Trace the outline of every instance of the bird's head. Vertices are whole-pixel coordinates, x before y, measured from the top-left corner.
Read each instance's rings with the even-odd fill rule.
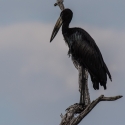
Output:
[[[73,13],[72,12],[70,9],[65,9],[61,12],[60,16],[57,21],[53,30],[51,37],[50,42],[54,39],[57,34],[59,30],[62,25],[63,24],[67,21],[69,21],[69,23],[72,18]]]

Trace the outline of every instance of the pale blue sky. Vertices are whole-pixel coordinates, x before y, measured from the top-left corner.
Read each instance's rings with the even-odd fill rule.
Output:
[[[105,0],[106,1],[94,0],[95,1],[91,0],[85,1],[83,3],[83,0],[75,1],[77,0],[67,0],[66,2],[65,0],[65,5],[68,9],[68,7],[72,9],[74,13],[74,17],[73,21],[76,23],[82,23],[89,24],[102,27],[123,28],[125,24],[125,13],[124,15],[125,9],[125,1],[123,0],[118,0],[120,1],[114,0],[109,0],[111,1]],[[53,6],[54,0],[48,1],[50,0],[29,0],[17,0],[1,0],[0,3],[1,7],[0,8],[0,15],[1,19],[0,23],[1,25],[6,24],[4,25],[11,24],[21,22],[27,22],[38,21],[46,23],[54,22],[57,17],[59,13],[59,12],[58,8],[54,8]]]
[[[61,119],[59,114],[63,113],[69,105],[79,102],[78,82],[78,74],[71,61],[67,55],[68,49],[64,41],[60,30],[53,42],[50,44],[49,42],[52,31],[56,21],[60,14],[60,9],[53,6],[56,1],[57,0],[0,0],[0,70],[0,125],[58,125]],[[92,87],[91,81],[89,78],[89,86],[92,100],[93,100],[102,94],[109,96],[121,95],[125,96],[125,86],[124,82],[125,72],[125,55],[124,57],[125,49],[125,0],[107,0],[103,1],[99,0],[64,0],[65,7],[72,9],[74,14],[72,22],[70,26],[73,27],[81,27],[88,31],[90,35],[94,38],[101,51],[105,61],[113,77],[113,83],[108,80],[107,84],[108,88],[105,92],[101,87],[99,91],[95,91]],[[124,108],[125,99],[123,98],[114,102],[100,102],[95,108],[80,124],[92,125],[124,125],[125,121],[125,106]]]

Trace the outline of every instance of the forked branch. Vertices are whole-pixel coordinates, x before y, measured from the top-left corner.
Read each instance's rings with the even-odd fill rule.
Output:
[[[62,120],[60,124],[61,125],[78,125],[81,121],[94,107],[101,101],[114,101],[118,99],[122,98],[122,96],[108,97],[104,97],[104,95],[102,95],[99,97],[90,104],[88,106],[84,107],[81,106],[83,105],[75,104],[66,109],[67,112],[66,113],[64,116],[62,114]],[[79,114],[76,118],[75,115],[77,114]]]

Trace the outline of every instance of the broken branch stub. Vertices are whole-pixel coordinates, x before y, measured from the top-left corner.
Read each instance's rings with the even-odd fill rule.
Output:
[[[55,6],[59,6],[62,11],[65,9],[64,4],[63,5],[64,0],[57,0],[57,2],[53,5]]]

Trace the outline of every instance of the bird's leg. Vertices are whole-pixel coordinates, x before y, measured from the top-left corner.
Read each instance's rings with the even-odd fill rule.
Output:
[[[80,98],[80,103],[81,105],[85,105],[85,81],[86,83],[85,74],[85,70],[81,65],[79,68],[79,84]]]
[[[81,105],[85,105],[84,98],[85,98],[84,95],[85,97],[84,92],[84,86],[85,85],[81,84],[81,88],[80,97],[80,103]]]
[[[81,80],[81,88],[80,86],[81,90],[81,94],[80,92],[81,96],[80,94],[81,98],[80,96],[80,101],[83,105],[84,103],[84,106],[86,106],[90,104],[91,103],[89,91],[88,86],[88,72],[85,68],[81,67],[81,73],[82,73],[81,77],[82,75]]]

